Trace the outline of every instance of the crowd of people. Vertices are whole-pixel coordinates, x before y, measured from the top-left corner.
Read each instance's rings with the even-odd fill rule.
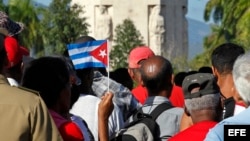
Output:
[[[162,56],[157,55],[147,46],[138,46],[133,48],[128,55],[128,64],[127,68],[120,68],[109,73],[105,67],[92,67],[76,69],[66,49],[64,54],[60,55],[46,56],[35,58],[29,57],[29,50],[20,44],[18,38],[19,34],[23,31],[24,25],[14,21],[5,13],[0,11],[0,107],[2,116],[0,122],[0,136],[1,140],[14,141],[62,141],[110,141],[114,135],[129,124],[135,121],[134,116],[139,110],[146,114],[150,114],[157,106],[163,103],[172,107],[162,112],[155,120],[158,126],[157,140],[164,141],[180,141],[184,140],[201,141],[224,141],[224,130],[223,128],[225,124],[250,124],[247,119],[250,115],[248,106],[250,102],[250,52],[245,52],[242,46],[232,43],[225,43],[218,46],[214,49],[211,55],[211,62],[212,66],[205,66],[196,71],[174,73],[171,62]],[[85,36],[81,36],[73,44],[80,44],[95,41],[95,37]]]

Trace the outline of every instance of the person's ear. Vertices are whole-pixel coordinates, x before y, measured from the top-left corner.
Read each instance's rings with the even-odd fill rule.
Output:
[[[213,65],[212,68],[211,66],[213,75],[217,77],[218,76],[218,72],[216,68],[215,69]]]
[[[171,83],[174,84],[174,74],[172,74],[171,79]]]
[[[128,68],[128,72],[130,76],[134,81],[135,77],[133,70],[130,68]]]
[[[140,82],[143,87],[145,87],[145,85],[142,79]]]

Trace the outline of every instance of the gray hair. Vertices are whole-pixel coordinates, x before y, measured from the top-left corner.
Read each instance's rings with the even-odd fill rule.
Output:
[[[238,57],[234,64],[233,69],[233,78],[235,86],[239,94],[245,103],[246,102],[249,106],[250,102],[250,52],[247,52],[247,53]]]
[[[219,104],[220,104],[220,94],[218,93],[216,94],[210,94],[206,95],[196,98],[189,99],[185,99],[185,104],[187,111],[192,112],[190,111],[195,110],[212,109],[217,109]]]

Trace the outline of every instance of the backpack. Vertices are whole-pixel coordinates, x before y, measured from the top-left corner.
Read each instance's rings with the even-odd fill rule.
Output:
[[[173,106],[169,104],[165,103],[163,103],[159,105],[149,114],[147,114],[142,112],[142,108],[138,110],[138,112],[134,114],[133,119],[134,120],[122,129],[120,130],[112,136],[110,141],[156,141],[161,140],[159,137],[160,132],[159,131],[159,126],[155,121],[160,114],[166,110],[172,108]]]

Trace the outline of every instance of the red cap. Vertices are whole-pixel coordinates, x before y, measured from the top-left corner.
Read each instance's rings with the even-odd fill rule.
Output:
[[[153,56],[155,55],[154,53],[149,47],[145,46],[140,46],[133,48],[130,52],[128,60],[129,68],[138,68],[141,66],[138,63],[142,60],[148,59],[148,58]]]
[[[8,36],[5,39],[5,48],[7,53],[8,61],[8,65],[7,67],[9,68],[14,66],[22,61],[22,57],[25,56],[29,56],[29,52],[28,49],[21,46],[20,47],[16,39],[12,37]]]

